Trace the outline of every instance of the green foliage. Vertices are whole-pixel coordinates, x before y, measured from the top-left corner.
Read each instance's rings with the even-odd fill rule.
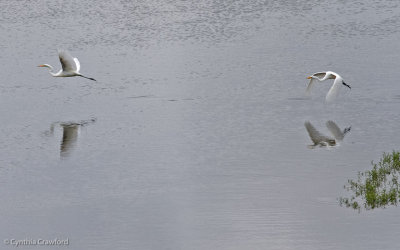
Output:
[[[357,180],[348,179],[348,184],[343,187],[354,194],[349,198],[340,197],[339,200],[341,206],[350,207],[359,211],[363,208],[367,210],[374,209],[380,207],[385,207],[389,205],[397,205],[400,200],[399,184],[400,166],[400,152],[394,151],[390,154],[384,152],[382,157],[378,163],[371,162],[373,167],[371,170],[363,172],[358,172],[358,176]]]

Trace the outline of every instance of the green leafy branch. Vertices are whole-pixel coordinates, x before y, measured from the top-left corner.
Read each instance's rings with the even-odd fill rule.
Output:
[[[389,205],[397,205],[400,198],[399,186],[400,164],[400,152],[393,151],[391,154],[385,152],[378,163],[371,162],[373,167],[372,170],[362,172],[358,172],[358,177],[356,181],[349,179],[348,184],[343,187],[354,194],[349,198],[340,197],[339,202],[341,206],[350,207],[360,211],[362,207],[367,210],[374,209],[380,207],[385,207]]]

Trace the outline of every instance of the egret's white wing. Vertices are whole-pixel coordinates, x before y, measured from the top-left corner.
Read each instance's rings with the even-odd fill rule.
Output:
[[[314,143],[317,144],[322,143],[320,142],[325,142],[332,141],[332,138],[330,138],[322,134],[317,130],[315,128],[311,123],[307,121],[305,124],[304,124],[309,135],[309,136]]]
[[[332,134],[335,138],[337,140],[343,140],[345,134],[342,132],[335,122],[331,121],[327,121],[326,124],[327,127]]]
[[[317,79],[313,78],[312,77],[307,87],[306,92],[309,93],[312,87],[315,83],[315,82],[319,81]]]
[[[68,72],[76,72],[78,67],[77,66],[76,62],[72,56],[67,53],[67,52],[63,50],[59,50],[59,58],[62,65],[62,67],[63,71]]]
[[[339,92],[339,90],[341,86],[343,81],[340,77],[336,77],[336,78],[332,86],[328,92],[326,96],[326,101],[329,102],[334,101],[337,96]]]
[[[77,68],[76,72],[79,72],[80,70],[80,63],[78,59],[77,58],[73,58],[75,62]]]

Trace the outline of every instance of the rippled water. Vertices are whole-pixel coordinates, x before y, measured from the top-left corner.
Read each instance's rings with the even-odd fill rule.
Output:
[[[382,153],[398,149],[400,86],[398,82],[400,5],[395,1],[226,1],[120,1],[0,1],[0,46],[1,50],[0,113],[3,121],[0,129],[1,239],[69,239],[69,249],[399,249],[399,221],[395,207],[359,213],[339,206],[337,198],[345,193],[342,186],[359,171],[369,170],[371,160],[377,161]],[[52,78],[39,64],[48,63],[59,68],[56,48],[65,48],[80,60],[83,74],[96,78],[98,82],[80,78]],[[324,105],[324,99],[331,83],[321,83],[314,87],[311,97],[304,94],[309,74],[326,70],[338,72],[353,89],[342,89],[336,103]],[[332,121],[341,129],[352,128],[337,146],[309,148],[312,143],[304,125],[308,120],[321,134],[330,135],[325,122]],[[28,249],[49,248],[44,246],[23,246]]]

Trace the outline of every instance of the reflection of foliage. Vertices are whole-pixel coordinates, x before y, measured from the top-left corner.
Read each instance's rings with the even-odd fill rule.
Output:
[[[356,181],[348,179],[348,185],[343,186],[346,190],[354,192],[350,198],[346,198],[340,197],[339,200],[341,206],[352,207],[350,208],[361,210],[362,206],[367,210],[368,210],[380,207],[385,207],[388,205],[396,205],[400,200],[399,180],[400,170],[400,152],[394,151],[390,154],[384,152],[383,156],[377,164],[373,162],[371,163],[373,166],[372,170],[358,173],[358,177]]]

